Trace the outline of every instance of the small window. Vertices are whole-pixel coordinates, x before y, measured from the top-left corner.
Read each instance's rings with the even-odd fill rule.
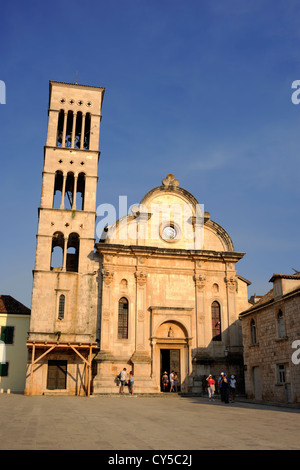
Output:
[[[119,301],[118,318],[118,339],[128,339],[128,302],[126,298],[122,297]]]
[[[285,332],[284,319],[283,314],[281,310],[279,310],[277,318],[278,332],[279,339],[280,338],[285,338]]]
[[[220,304],[216,301],[215,300],[212,304],[211,308],[212,322],[212,340],[215,341],[221,341],[221,319]]]
[[[3,363],[0,363],[0,377],[7,377],[8,375],[8,369],[9,363],[7,362]]]
[[[60,320],[64,319],[65,307],[65,295],[61,294],[63,295],[60,295],[59,300],[58,315],[58,319]]]
[[[257,339],[256,328],[256,324],[254,319],[252,319],[250,324],[251,330],[251,338],[252,344],[257,344]]]
[[[12,326],[2,326],[1,329],[1,335],[0,339],[6,344],[13,344],[14,338],[14,327]]]
[[[277,375],[278,383],[283,384],[286,382],[286,376],[285,365],[284,364],[280,364],[278,365],[277,366]]]

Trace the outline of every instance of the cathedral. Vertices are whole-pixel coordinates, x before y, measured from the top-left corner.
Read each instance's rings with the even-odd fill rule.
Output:
[[[96,240],[96,196],[98,176],[100,126],[104,88],[50,81],[47,140],[44,149],[41,202],[38,211],[38,226],[33,283],[30,329],[27,342],[28,358],[25,393],[29,395],[64,394],[68,395],[119,394],[118,374],[123,368],[134,373],[135,393],[162,393],[161,379],[164,372],[176,371],[178,376],[178,390],[183,393],[202,394],[205,378],[209,373],[218,378],[221,371],[236,375],[243,383],[243,361],[241,321],[238,314],[249,307],[247,289],[249,282],[237,273],[236,264],[245,254],[236,251],[229,235],[210,215],[190,192],[180,186],[179,175],[162,175],[158,185],[141,195],[141,203],[132,208],[130,213],[106,226]]]

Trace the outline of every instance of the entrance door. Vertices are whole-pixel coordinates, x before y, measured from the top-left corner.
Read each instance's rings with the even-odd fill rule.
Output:
[[[49,360],[48,363],[47,387],[47,389],[51,390],[60,389],[66,389],[67,364],[67,361],[57,360],[58,361],[53,360]]]
[[[177,390],[180,391],[180,382],[181,384],[180,375],[180,350],[178,349],[161,349],[160,352],[160,360],[161,368],[160,366],[161,373],[160,378],[166,370],[169,376],[172,370],[176,372],[177,372],[178,378],[178,385]]]
[[[252,371],[253,375],[253,381],[254,395],[256,400],[262,400],[262,388],[261,379],[260,370],[258,366],[255,367],[254,366]]]

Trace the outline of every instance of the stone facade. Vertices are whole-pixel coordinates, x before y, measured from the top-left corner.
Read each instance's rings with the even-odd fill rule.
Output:
[[[238,314],[248,307],[247,287],[249,282],[237,274],[236,264],[245,254],[235,251],[231,238],[223,228],[211,219],[209,214],[188,191],[180,187],[179,181],[171,174],[163,178],[161,185],[148,192],[139,206],[132,208],[132,212],[105,229],[99,242],[95,243],[97,169],[99,157],[98,145],[104,89],[50,81],[49,118],[47,140],[44,156],[44,167],[33,284],[31,321],[28,342],[29,357],[25,394],[63,393],[70,394],[118,393],[117,374],[125,367],[134,371],[136,393],[149,392],[160,392],[162,370],[178,370],[180,391],[201,393],[204,379],[209,372],[218,377],[221,370],[237,375],[239,384],[243,384],[243,367],[241,325]],[[55,258],[57,251],[61,262]]]
[[[300,275],[283,275],[275,274],[270,280],[273,284],[273,288],[250,308],[240,315],[242,322],[245,370],[245,389],[248,397],[271,402],[294,403],[300,403],[300,377],[299,373],[300,367],[297,350],[300,350]]]
[[[148,192],[132,214],[108,228],[96,247],[101,267],[102,288],[100,300],[100,350],[95,359],[97,370],[93,385],[95,393],[118,393],[114,379],[123,367],[134,370],[136,392],[159,392],[161,388],[161,376],[165,369],[169,373],[173,367],[177,369],[181,392],[202,393],[204,379],[210,372],[217,377],[222,370],[236,374],[240,386],[243,382],[241,323],[237,314],[248,306],[247,293],[248,281],[237,275],[235,264],[245,254],[235,252],[232,241],[226,231],[210,218],[209,212],[205,212],[197,219],[197,210],[200,206],[194,196],[179,186],[179,182],[170,174],[163,180],[161,185]],[[126,299],[128,323],[125,338],[119,338],[120,299]],[[214,302],[219,310],[218,333],[215,337],[212,309]]]

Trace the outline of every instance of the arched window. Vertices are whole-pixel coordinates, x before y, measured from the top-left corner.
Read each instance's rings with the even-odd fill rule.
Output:
[[[59,297],[58,315],[58,319],[61,320],[64,318],[65,308],[65,295],[63,294],[62,293]]]
[[[66,209],[72,209],[73,204],[74,192],[74,175],[71,171],[67,174],[65,190],[64,207]]]
[[[62,268],[63,266],[64,243],[64,235],[60,232],[55,232],[52,238],[51,259],[51,264],[50,268],[51,270],[55,268]]]
[[[66,271],[73,272],[78,272],[79,256],[79,235],[76,233],[71,233],[68,238],[67,248],[66,267]]]
[[[54,188],[53,203],[53,208],[59,209],[61,204],[62,191],[63,187],[63,175],[62,171],[56,171],[55,176]]]
[[[70,149],[72,142],[73,122],[74,117],[72,111],[68,111],[67,118],[66,133],[65,144],[63,144],[63,147],[69,147]]]
[[[254,319],[252,319],[250,323],[251,331],[251,338],[252,344],[257,344],[256,324]]]
[[[76,199],[76,206],[77,210],[84,210],[85,189],[85,175],[84,173],[80,173],[78,176],[77,184]]]
[[[212,304],[211,308],[212,322],[212,340],[215,341],[221,341],[221,317],[220,304],[216,301],[215,300]]]
[[[127,298],[123,297],[119,300],[118,311],[118,339],[128,339],[128,303]]]
[[[285,330],[284,319],[283,314],[281,310],[280,309],[277,316],[277,320],[278,334],[279,338],[284,338],[285,336]]]
[[[82,112],[79,111],[77,114],[75,132],[74,147],[79,149],[80,147],[81,140],[82,124],[83,119]]]
[[[57,140],[56,144],[59,148],[60,147],[64,146],[62,142],[63,135],[64,119],[64,111],[60,109],[58,118],[57,135]]]
[[[91,117],[90,113],[87,113],[85,117],[85,125],[84,140],[84,144],[83,142],[84,149],[89,149],[90,143],[90,135]]]

